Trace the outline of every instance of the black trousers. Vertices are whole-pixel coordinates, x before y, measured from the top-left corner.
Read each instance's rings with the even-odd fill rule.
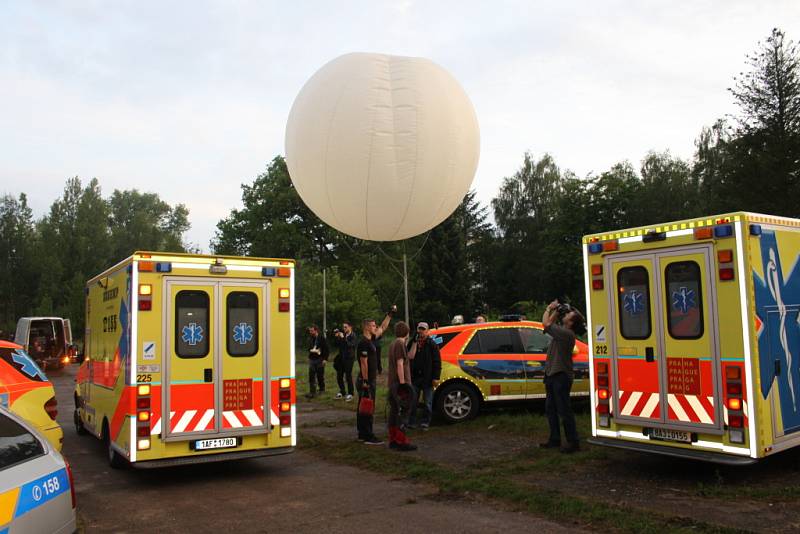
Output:
[[[571,406],[570,394],[572,385],[572,378],[563,371],[550,376],[546,376],[544,380],[546,391],[546,413],[550,430],[549,442],[554,444],[561,442],[559,419],[564,428],[565,439],[568,443],[577,444],[579,440],[576,428],[575,418]]]
[[[357,413],[357,418],[356,422],[359,439],[368,439],[374,437],[374,431],[373,427],[374,419],[374,415],[364,415]],[[363,380],[360,376],[357,381],[359,400],[366,395],[369,395],[374,401],[376,393],[376,382],[373,380],[369,381],[369,389],[362,388]]]
[[[341,359],[336,368],[337,374],[337,381],[341,395],[345,395],[345,384],[347,387],[347,394],[353,395],[354,389],[352,374],[354,359],[351,358],[347,359]]]
[[[324,368],[325,370],[324,360],[315,358],[309,360],[309,385],[311,394],[315,394],[318,384],[320,393],[325,391],[325,385]]]

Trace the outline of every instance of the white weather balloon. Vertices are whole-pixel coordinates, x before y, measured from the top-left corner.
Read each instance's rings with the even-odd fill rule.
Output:
[[[479,129],[474,108],[460,84],[444,69],[428,59],[365,53],[353,53],[336,58],[319,69],[302,88],[291,109],[286,128],[286,159],[291,178],[300,196],[310,209],[326,223],[342,232],[359,238],[378,241],[400,240],[423,233],[446,219],[458,206],[470,188],[479,160]]]

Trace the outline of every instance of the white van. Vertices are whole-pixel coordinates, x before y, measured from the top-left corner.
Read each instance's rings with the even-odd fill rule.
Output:
[[[72,343],[72,337],[70,320],[59,317],[23,317],[18,320],[14,342],[24,347],[25,351],[43,368],[52,367],[60,368],[70,362],[76,351],[75,347]]]

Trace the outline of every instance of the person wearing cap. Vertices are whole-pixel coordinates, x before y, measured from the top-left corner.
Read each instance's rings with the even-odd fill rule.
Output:
[[[408,427],[415,428],[418,421],[421,428],[425,431],[429,426],[432,418],[433,408],[433,389],[439,382],[441,371],[441,358],[438,346],[429,336],[429,326],[427,322],[418,322],[416,339],[411,343],[416,345],[416,352],[409,351],[409,358],[411,362],[411,376],[414,392]],[[418,420],[417,416],[419,395],[421,392],[423,396],[425,411]]]

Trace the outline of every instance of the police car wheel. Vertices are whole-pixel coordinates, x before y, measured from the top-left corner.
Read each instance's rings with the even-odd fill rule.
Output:
[[[103,440],[106,447],[108,463],[113,469],[122,469],[125,465],[125,459],[113,448],[107,421],[104,421],[103,428]]]
[[[445,421],[453,423],[464,421],[474,418],[477,414],[479,410],[479,400],[478,396],[472,387],[464,383],[457,382],[452,384],[446,385],[439,394],[437,398],[437,411]]]

